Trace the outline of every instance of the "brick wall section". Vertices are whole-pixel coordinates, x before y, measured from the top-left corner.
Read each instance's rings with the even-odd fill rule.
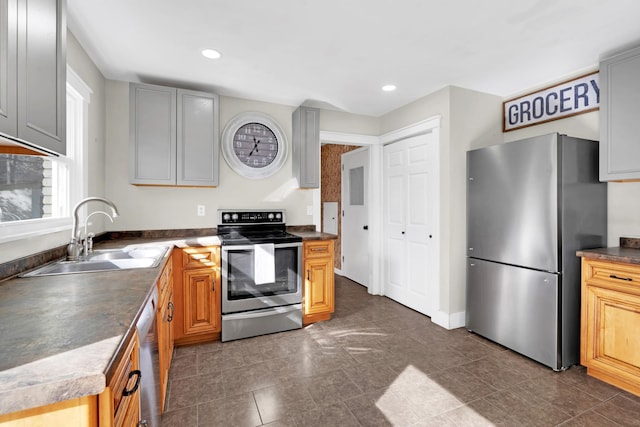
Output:
[[[338,202],[338,212],[341,213],[341,155],[345,153],[361,147],[357,146],[326,144],[321,147],[321,202]],[[335,261],[334,268],[341,269],[341,221],[338,221],[338,239],[335,243]],[[324,218],[324,212],[322,211],[322,221]]]

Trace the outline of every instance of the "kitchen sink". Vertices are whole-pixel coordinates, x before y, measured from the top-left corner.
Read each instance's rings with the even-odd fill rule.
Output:
[[[97,250],[89,254],[85,259],[77,261],[71,261],[61,260],[50,263],[22,275],[20,277],[27,277],[70,274],[79,273],[102,272],[106,271],[157,267],[160,263],[169,248],[168,246],[145,246],[143,247],[128,247],[120,249]]]

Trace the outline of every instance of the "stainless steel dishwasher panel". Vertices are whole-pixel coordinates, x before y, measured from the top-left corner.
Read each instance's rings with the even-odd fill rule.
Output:
[[[160,427],[161,423],[159,393],[159,358],[158,335],[158,328],[156,315],[158,303],[158,295],[156,287],[147,300],[138,321],[136,325],[139,339],[139,368],[141,372],[140,399],[140,421],[139,426],[150,427]]]

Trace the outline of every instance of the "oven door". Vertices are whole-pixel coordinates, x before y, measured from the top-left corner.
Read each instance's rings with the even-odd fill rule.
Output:
[[[256,284],[255,257],[255,245],[223,245],[221,250],[222,296],[222,313],[226,314],[301,303],[302,299],[301,267],[302,259],[302,242],[274,244],[275,282]]]

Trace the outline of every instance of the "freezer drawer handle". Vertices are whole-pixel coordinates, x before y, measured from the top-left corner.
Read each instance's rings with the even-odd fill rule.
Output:
[[[612,274],[611,273],[610,278],[615,279],[627,281],[633,281],[633,279],[631,278],[618,277],[618,276]]]

